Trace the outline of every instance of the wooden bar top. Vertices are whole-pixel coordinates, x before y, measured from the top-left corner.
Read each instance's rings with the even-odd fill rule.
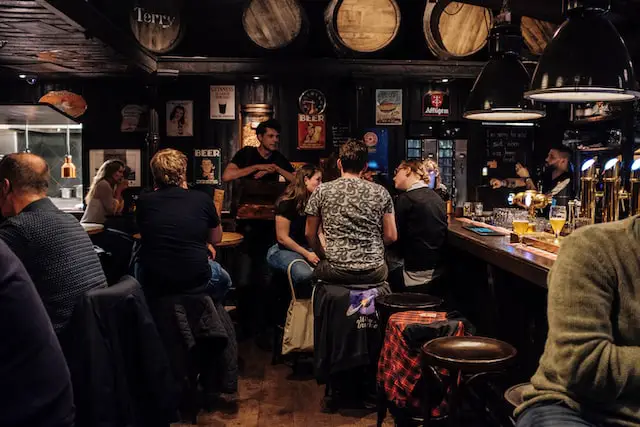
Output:
[[[464,223],[454,218],[449,218],[449,226],[448,245],[453,248],[467,252],[487,262],[537,285],[546,288],[546,281],[548,272],[554,262],[552,259],[521,249],[510,244],[509,236],[482,236],[463,228]]]

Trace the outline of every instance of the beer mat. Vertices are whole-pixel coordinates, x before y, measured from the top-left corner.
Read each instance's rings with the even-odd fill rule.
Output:
[[[512,232],[511,230],[501,227],[490,225],[483,222],[470,220],[470,219],[461,217],[455,219],[466,225],[468,225],[487,228],[497,232],[505,234],[508,237]]]
[[[526,245],[521,243],[512,243],[511,246],[518,249],[529,252],[536,255],[544,257],[551,260],[556,260],[557,256],[556,254],[547,251],[531,246]]]

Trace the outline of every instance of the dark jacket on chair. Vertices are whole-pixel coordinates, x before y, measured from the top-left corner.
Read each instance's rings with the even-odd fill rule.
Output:
[[[176,295],[150,300],[151,310],[170,357],[175,378],[179,381],[179,387],[184,387],[184,381],[191,377],[195,369],[200,375],[201,381],[206,393],[233,393],[237,391],[238,380],[237,363],[237,344],[234,328],[230,318],[222,305],[216,303],[206,294],[194,294],[192,295]],[[193,355],[196,348],[200,348],[199,355]],[[192,362],[200,365],[193,367]]]
[[[141,287],[135,279],[126,275],[119,283],[111,287],[89,291],[77,305],[69,328],[61,338],[71,372],[77,413],[76,427],[146,427],[167,426],[172,421],[176,420],[177,398],[168,358],[150,313]]]

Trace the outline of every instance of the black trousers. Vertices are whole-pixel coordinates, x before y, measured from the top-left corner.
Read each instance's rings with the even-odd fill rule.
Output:
[[[388,274],[388,270],[386,265],[384,262],[380,267],[368,270],[360,271],[352,271],[333,268],[327,260],[321,260],[314,270],[314,277],[318,280],[335,284],[349,285],[352,284],[373,284],[386,281]]]

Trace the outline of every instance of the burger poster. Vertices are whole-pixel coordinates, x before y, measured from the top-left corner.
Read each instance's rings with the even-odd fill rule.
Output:
[[[402,125],[402,89],[376,89],[376,125]]]

